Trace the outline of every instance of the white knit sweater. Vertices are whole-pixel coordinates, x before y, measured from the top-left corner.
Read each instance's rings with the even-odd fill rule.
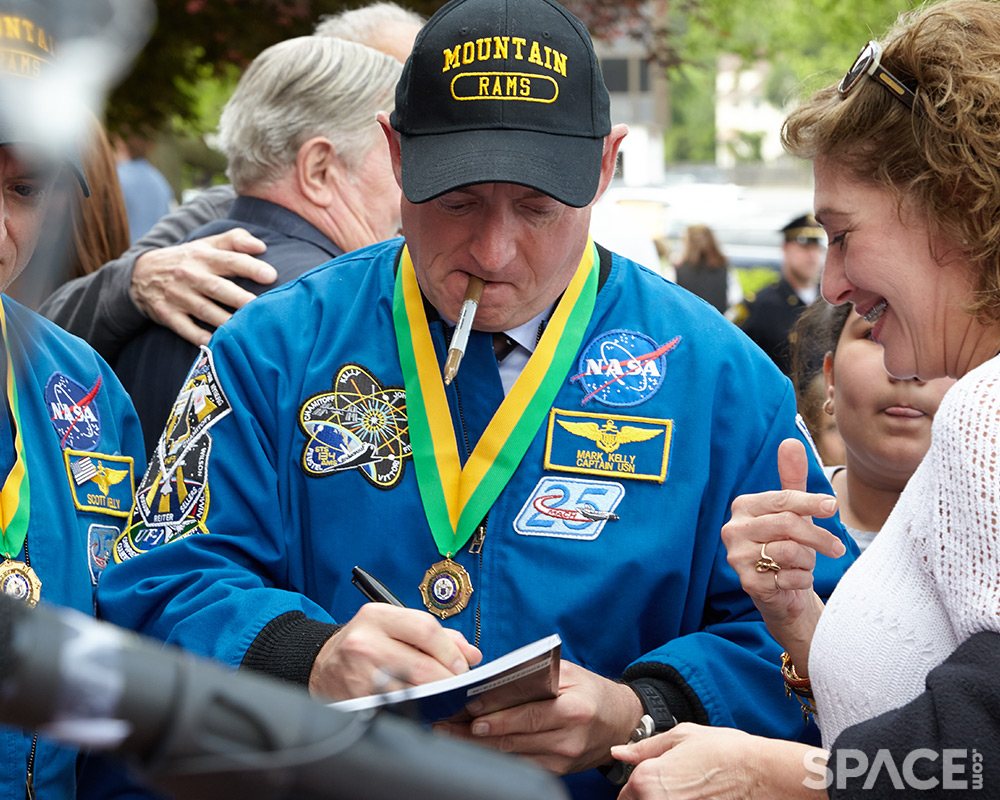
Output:
[[[809,658],[809,673],[813,684],[824,745],[829,748],[842,729],[909,702],[923,691],[925,676],[971,634],[983,630],[1000,631],[1000,417],[1000,358],[995,358],[967,374],[947,392],[934,419],[931,446],[878,536],[839,582],[817,627]]]

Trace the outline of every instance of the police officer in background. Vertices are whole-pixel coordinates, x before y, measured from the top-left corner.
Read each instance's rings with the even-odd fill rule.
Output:
[[[784,237],[781,277],[778,281],[759,290],[754,297],[745,300],[735,319],[745,333],[765,351],[784,374],[790,375],[790,335],[795,322],[801,312],[816,298],[824,254],[825,233],[811,213],[794,218],[782,230]]]
[[[355,250],[253,301],[217,330],[190,373],[138,491],[133,524],[115,546],[116,561],[101,580],[99,603],[106,618],[223,660],[307,686],[317,695],[344,699],[373,693],[379,670],[415,684],[445,678],[556,632],[562,641],[558,697],[496,711],[471,704],[471,721],[443,723],[443,732],[527,757],[565,777],[576,798],[614,798],[622,775],[609,754],[613,745],[670,728],[679,719],[731,725],[794,739],[809,736],[796,701],[783,698],[779,651],[727,563],[719,533],[736,495],[779,487],[777,444],[799,432],[791,384],[741,332],[698,298],[639,265],[595,245],[588,235],[592,205],[610,183],[625,127],[611,125],[609,97],[587,29],[555,0],[452,0],[424,25],[397,86],[394,114],[379,113],[400,187],[403,238]],[[459,370],[447,386],[442,376],[456,321],[474,278],[485,283]],[[373,573],[407,606],[366,602],[350,581],[355,564]],[[849,560],[817,559],[817,592],[828,593]],[[818,462],[795,481],[829,492]]]

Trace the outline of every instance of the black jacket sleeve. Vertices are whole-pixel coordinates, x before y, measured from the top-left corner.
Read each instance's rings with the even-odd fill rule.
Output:
[[[833,744],[830,763],[832,782],[828,789],[831,800],[876,800],[914,795],[924,800],[953,800],[958,797],[1000,797],[1000,634],[988,631],[975,634],[963,643],[948,659],[928,674],[925,692],[906,705],[844,730]],[[867,761],[867,769],[859,769]]]
[[[300,612],[288,612],[269,622],[260,632],[247,650],[239,668],[263,673],[275,678],[307,687],[314,662],[325,642],[345,626],[320,622],[309,618]]]

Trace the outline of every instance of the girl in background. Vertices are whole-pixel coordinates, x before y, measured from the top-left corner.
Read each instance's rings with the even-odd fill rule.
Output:
[[[822,387],[821,413],[825,419],[834,422],[843,444],[843,460],[829,461],[821,448],[820,453],[838,501],[841,520],[863,551],[883,526],[905,486],[926,453],[931,441],[931,426],[940,401],[955,379],[944,377],[928,381],[895,379],[884,369],[882,347],[871,339],[873,324],[854,313],[850,305],[833,306],[820,297],[796,321],[793,354],[793,383],[798,387],[818,378]],[[820,427],[819,438],[811,428],[819,450],[826,438]],[[822,366],[814,378],[809,377],[809,363]]]

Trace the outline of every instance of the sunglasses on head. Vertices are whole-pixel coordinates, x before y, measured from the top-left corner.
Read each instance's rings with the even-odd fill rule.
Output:
[[[915,99],[915,94],[897,78],[881,66],[882,47],[878,42],[871,40],[863,47],[853,64],[844,76],[838,86],[838,92],[843,96],[848,95],[865,75],[869,76],[912,110]]]

